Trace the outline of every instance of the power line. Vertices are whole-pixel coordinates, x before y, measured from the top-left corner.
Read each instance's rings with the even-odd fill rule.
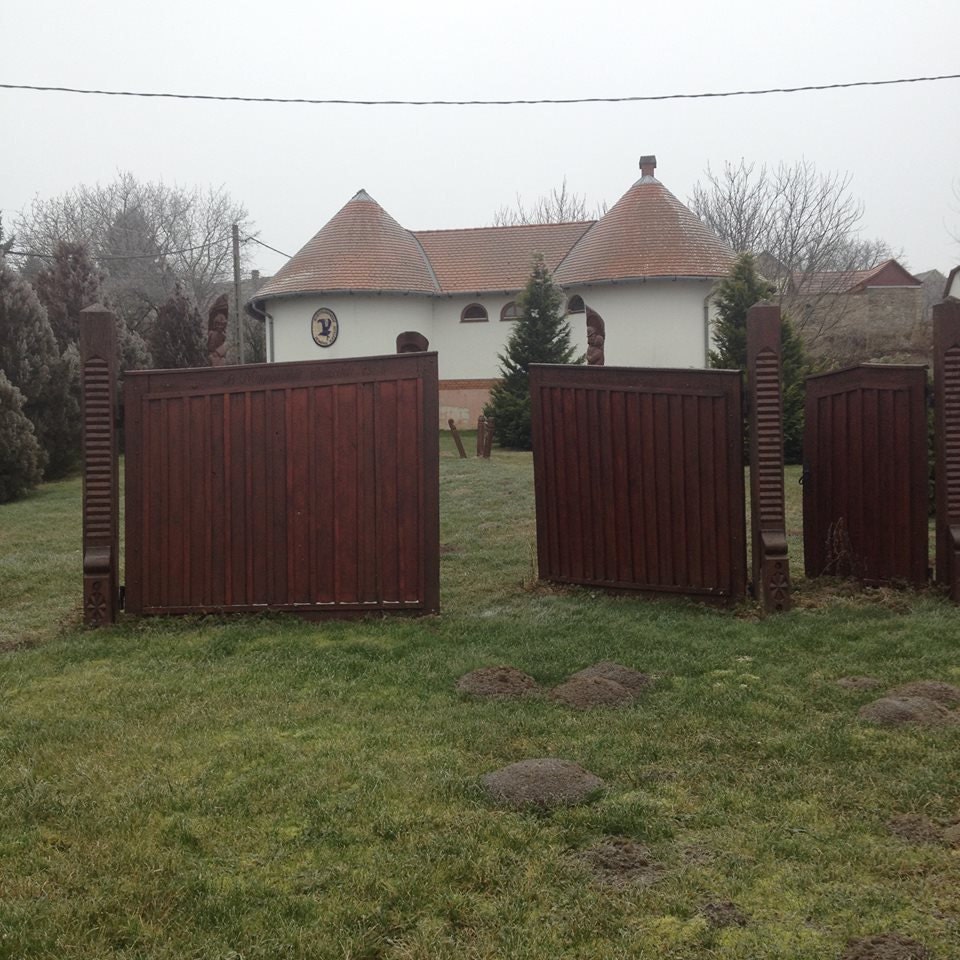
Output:
[[[253,103],[325,105],[366,106],[482,106],[561,105],[595,103],[620,103],[722,98],[884,86],[960,79],[960,74],[954,74],[879,80],[867,80],[839,83],[804,85],[800,86],[728,91],[629,96],[486,100],[482,99],[464,100],[364,100],[360,99],[259,97],[95,89],[71,87],[0,83],[0,89],[68,93],[87,95]]]
[[[91,259],[103,262],[110,262],[140,260],[152,260],[189,253],[223,243],[225,246],[228,242],[228,237],[221,240],[208,241],[203,244],[171,251],[160,251],[151,254],[131,255],[91,255]],[[37,258],[47,260],[56,260],[56,255],[30,251],[9,250],[6,255]],[[252,236],[244,236],[244,242],[252,241],[290,260],[289,255]]]
[[[243,239],[245,243],[251,241],[260,245],[271,251],[291,260],[291,256],[275,248],[252,236],[246,236]]]
[[[202,244],[182,249],[169,251],[161,250],[151,254],[131,255],[104,255],[90,254],[91,259],[103,262],[109,262],[139,260],[153,260],[192,252],[213,246],[219,243],[227,243],[226,239],[208,241]],[[56,260],[56,255],[29,251],[10,250],[7,255],[26,257],[30,257],[48,260]]]

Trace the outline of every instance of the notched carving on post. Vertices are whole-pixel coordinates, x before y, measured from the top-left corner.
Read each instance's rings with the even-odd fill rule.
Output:
[[[748,311],[747,332],[751,484],[751,513],[754,591],[765,612],[779,612],[789,609],[791,602],[791,586],[785,518],[781,366],[781,321],[779,307],[758,304]]]
[[[960,301],[950,299],[937,304],[933,307],[936,464],[936,573],[938,582],[947,588],[951,600],[960,604]]]
[[[118,576],[117,565],[119,553],[118,494],[118,467],[116,433],[116,346],[115,319],[111,313],[98,304],[81,310],[80,335],[82,383],[83,475],[83,607],[85,624],[94,627],[115,622],[118,608]]]

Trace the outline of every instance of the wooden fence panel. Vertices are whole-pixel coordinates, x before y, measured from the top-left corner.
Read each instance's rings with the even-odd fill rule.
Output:
[[[539,572],[543,579],[613,588],[688,595],[732,601],[744,596],[746,576],[740,372],[534,365],[530,368]]]
[[[871,585],[901,582],[925,584],[928,572],[927,547],[928,488],[926,394],[926,369],[921,365],[866,364],[806,379],[804,450],[804,547],[806,576],[834,575],[854,576]]]
[[[409,354],[378,358],[130,373],[126,383],[126,610],[136,614],[282,610],[311,614],[393,611],[434,612],[439,609],[439,524],[438,395],[436,354]]]

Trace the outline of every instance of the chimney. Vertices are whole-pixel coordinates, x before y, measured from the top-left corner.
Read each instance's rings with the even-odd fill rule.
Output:
[[[258,284],[260,280],[260,274],[259,270],[251,270],[251,280],[254,284]]]
[[[654,178],[654,172],[656,168],[656,155],[648,155],[641,157],[639,162],[642,176],[642,178]]]

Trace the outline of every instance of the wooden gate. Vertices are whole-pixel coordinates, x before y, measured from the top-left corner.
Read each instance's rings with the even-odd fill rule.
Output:
[[[866,364],[806,379],[803,494],[805,571],[808,577],[823,575],[855,576],[872,585],[894,582],[926,583],[928,573],[928,491],[926,389],[926,370],[923,366]]]
[[[126,380],[126,610],[138,614],[281,610],[312,614],[393,611],[433,612],[439,608],[438,393],[436,353],[388,357],[129,373]]]
[[[740,372],[534,365],[530,367],[539,572],[542,578],[556,581],[735,601],[744,595],[746,576],[741,380]]]

